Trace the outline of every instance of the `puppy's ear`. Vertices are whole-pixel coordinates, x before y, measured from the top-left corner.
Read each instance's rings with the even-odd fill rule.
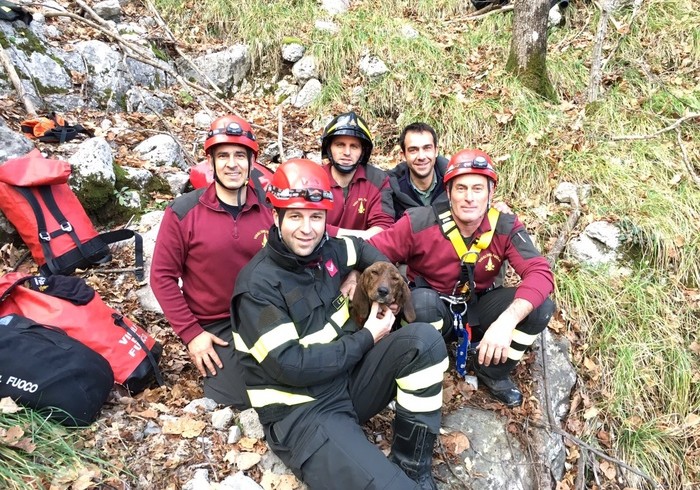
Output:
[[[412,297],[410,289],[408,285],[405,281],[402,281],[402,295],[403,303],[402,307],[403,311],[403,315],[405,319],[409,324],[415,321],[416,317],[414,306],[412,301]]]
[[[362,328],[364,321],[368,318],[370,310],[370,303],[369,298],[366,292],[364,274],[362,274],[359,279],[353,296],[351,305],[354,318],[360,328]]]

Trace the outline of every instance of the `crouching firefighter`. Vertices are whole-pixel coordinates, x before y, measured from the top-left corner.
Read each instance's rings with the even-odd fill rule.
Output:
[[[326,214],[334,205],[328,176],[320,166],[306,159],[292,159],[279,166],[266,193],[275,211],[267,244],[239,274],[231,304],[234,344],[251,405],[256,409],[272,451],[311,489],[436,489],[431,470],[433,447],[441,420],[443,374],[449,363],[441,334],[429,324],[415,322],[391,333],[397,307],[387,308],[374,303],[368,321],[359,326],[350,318],[347,299],[340,291],[342,280],[351,270],[360,270],[385,257],[369,244],[356,237],[330,238],[326,232]],[[385,408],[394,397],[396,401],[393,444],[389,458],[368,441],[360,425]]]
[[[476,375],[494,397],[510,407],[522,404],[522,394],[510,378],[510,374],[539,333],[546,328],[556,307],[549,297],[554,285],[553,274],[546,260],[536,249],[523,225],[515,214],[504,214],[491,207],[491,200],[498,181],[498,176],[488,155],[480,150],[466,149],[454,154],[449,163],[444,176],[448,201],[410,210],[392,227],[371,238],[369,242],[393,261],[407,264],[407,275],[413,286],[412,295],[418,321],[431,323],[449,340],[458,336],[457,369],[463,376],[467,371],[467,355],[469,348],[477,345],[473,368]],[[522,280],[517,287],[497,287],[495,283],[507,260]]]

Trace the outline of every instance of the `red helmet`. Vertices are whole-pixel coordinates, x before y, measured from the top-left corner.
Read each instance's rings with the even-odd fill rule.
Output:
[[[490,157],[485,152],[475,149],[464,149],[455,154],[449,161],[443,180],[445,184],[457,176],[465,174],[476,174],[486,176],[493,184],[494,189],[498,181],[498,176],[494,168]]]
[[[227,143],[241,145],[250,149],[253,153],[253,161],[257,160],[257,155],[259,150],[259,146],[254,135],[250,124],[240,117],[233,115],[227,115],[218,118],[212,122],[204,144],[204,149],[206,154],[210,154],[210,148],[215,145]]]
[[[279,166],[275,172],[266,193],[268,201],[276,208],[314,209],[333,210],[333,198],[327,173],[319,164],[307,159],[290,159]]]

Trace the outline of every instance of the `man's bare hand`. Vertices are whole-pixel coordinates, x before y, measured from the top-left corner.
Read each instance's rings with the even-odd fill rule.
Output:
[[[192,361],[195,365],[202,376],[206,377],[209,373],[216,376],[217,372],[215,366],[222,370],[223,365],[213,346],[215,344],[223,346],[229,346],[227,342],[212,334],[205,331],[200,334],[190,341],[187,345],[189,355]]]
[[[513,212],[511,209],[505,202],[501,201],[497,201],[492,204],[492,207],[496,209],[498,211],[503,214],[513,214]]]
[[[370,311],[369,316],[363,327],[370,331],[374,339],[375,344],[385,336],[390,333],[395,320],[395,316],[391,309],[376,302],[373,302]]]
[[[347,276],[341,285],[340,290],[341,294],[347,298],[353,298],[354,294],[360,275],[359,271],[353,270]]]
[[[499,318],[488,328],[479,344],[478,351],[478,363],[484,366],[495,365],[507,362],[514,325]]]

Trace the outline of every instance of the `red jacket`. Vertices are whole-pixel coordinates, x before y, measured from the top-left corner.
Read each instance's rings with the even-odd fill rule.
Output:
[[[393,226],[372,237],[369,241],[392,261],[407,264],[408,279],[412,281],[421,276],[433,289],[442,294],[452,294],[455,285],[460,278],[460,260],[450,240],[443,235],[434,206],[409,208],[401,219]],[[553,274],[546,260],[534,246],[525,228],[514,214],[500,214],[491,243],[488,247],[480,252],[475,269],[475,289],[478,294],[492,286],[504,261],[508,261],[522,280],[517,288],[515,297],[527,300],[536,308],[541,305],[553,290],[554,284]],[[476,239],[491,228],[486,215],[472,238]],[[467,247],[472,245],[469,239]]]
[[[394,210],[389,179],[385,172],[380,169],[370,165],[358,165],[350,184],[347,198],[344,197],[343,189],[333,178],[330,165],[323,165],[330,179],[334,202],[333,210],[329,211],[327,217],[327,229],[330,236],[336,236],[339,228],[359,230],[366,230],[375,225],[385,229],[391,226],[394,222]]]
[[[266,243],[268,231],[273,222],[270,209],[260,204],[252,185],[248,187],[246,203],[236,219],[219,205],[215,190],[215,183],[183,195],[174,200],[166,209],[157,238],[151,266],[150,281],[153,291],[174,331],[186,344],[203,331],[202,326],[230,316],[230,302],[238,272]],[[182,286],[177,283],[181,278]]]

